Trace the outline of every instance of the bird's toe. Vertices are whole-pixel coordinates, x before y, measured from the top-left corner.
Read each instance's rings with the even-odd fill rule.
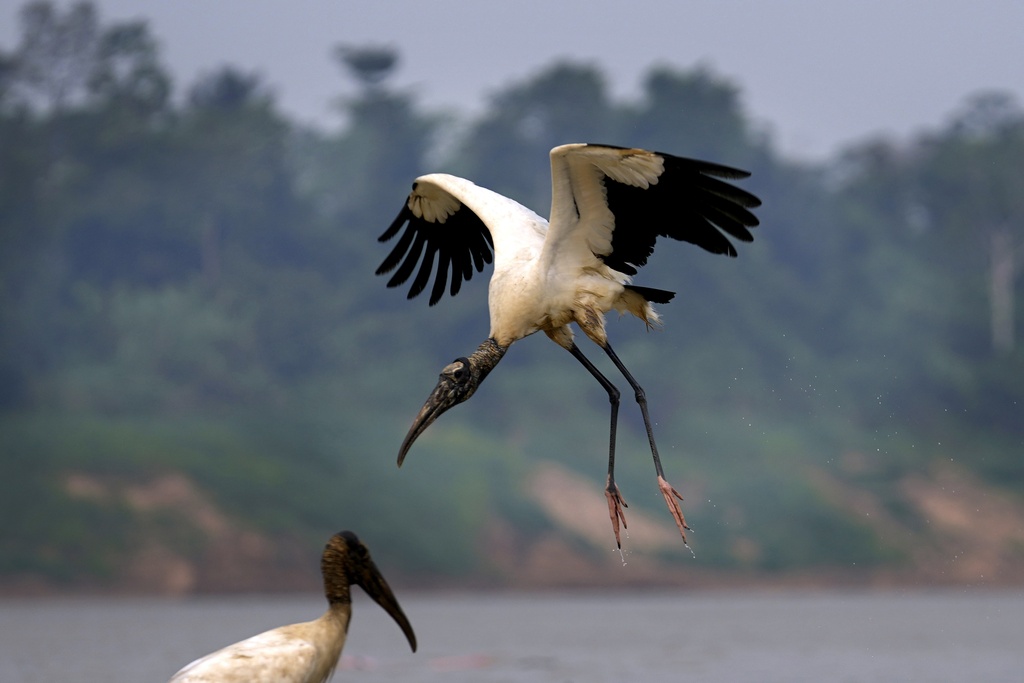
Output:
[[[683,497],[669,482],[659,475],[658,480],[659,489],[665,500],[671,514],[676,523],[685,544],[686,540],[686,531],[691,530],[686,522],[678,501],[683,501]]]
[[[623,508],[628,506],[625,502],[620,493],[617,486],[609,474],[605,490],[605,495],[608,503],[609,513],[617,546],[621,550],[620,529],[620,522],[623,529],[627,528],[626,519],[624,513]]]

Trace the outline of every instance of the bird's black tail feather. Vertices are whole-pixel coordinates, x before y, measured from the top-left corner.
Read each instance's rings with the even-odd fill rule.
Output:
[[[625,285],[625,288],[633,291],[640,295],[647,301],[652,303],[661,304],[669,303],[675,295],[675,292],[660,289],[631,285]]]

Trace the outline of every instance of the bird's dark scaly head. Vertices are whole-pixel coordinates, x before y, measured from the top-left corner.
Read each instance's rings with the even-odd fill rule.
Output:
[[[499,345],[494,339],[486,339],[467,357],[457,358],[445,366],[437,380],[437,384],[420,410],[398,452],[398,468],[404,460],[415,440],[447,410],[469,398],[487,375],[497,366],[508,347]]]
[[[356,534],[350,531],[343,531],[333,536],[325,547],[322,558],[322,570],[326,592],[329,602],[351,603],[351,597],[349,586],[353,584],[358,585],[395,620],[405,635],[413,651],[417,649],[416,637],[412,627],[389,586],[370,556],[369,551]]]
[[[452,407],[469,399],[475,392],[486,373],[481,373],[470,358],[460,357],[443,368],[436,386],[419,412],[402,444],[398,457],[398,465],[401,466],[414,441],[442,414]]]
[[[499,345],[493,338],[488,338],[468,357],[461,357],[444,367],[439,377],[438,383],[415,419],[401,446],[397,462],[400,467],[414,442],[439,416],[452,407],[469,399],[475,392],[484,379],[502,358],[508,347]]]

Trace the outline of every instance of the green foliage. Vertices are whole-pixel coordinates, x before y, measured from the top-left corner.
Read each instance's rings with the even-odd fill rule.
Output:
[[[1024,220],[1024,116],[1014,104],[994,94],[970,101],[947,127],[907,143],[868,140],[821,168],[782,160],[748,120],[739,89],[707,68],[652,67],[637,102],[614,102],[599,68],[559,62],[497,92],[484,113],[458,127],[384,84],[398,54],[364,49],[339,53],[361,84],[358,94],[342,103],[346,124],[335,134],[305,130],[284,118],[260,78],[228,67],[207,74],[177,99],[145,23],[103,25],[88,3],[61,13],[47,1],[26,6],[21,47],[0,59],[0,509],[8,523],[0,535],[0,575],[37,574],[61,580],[110,577],[139,535],[156,529],[184,553],[195,553],[202,537],[182,518],[142,514],[125,503],[71,496],[65,478],[76,471],[128,482],[183,472],[238,525],[319,547],[324,536],[349,525],[377,541],[374,552],[414,573],[459,575],[489,570],[478,548],[490,521],[499,517],[530,537],[553,524],[520,490],[534,464],[553,459],[601,484],[608,412],[607,396],[562,350],[539,339],[519,343],[472,402],[447,415],[419,443],[401,473],[393,465],[400,439],[444,363],[471,350],[486,336],[486,272],[433,310],[390,289],[373,272],[385,252],[375,240],[398,212],[412,178],[428,170],[456,171],[544,213],[551,192],[546,152],[554,145],[581,140],[641,146],[748,168],[755,174],[744,186],[765,199],[756,240],[734,261],[664,242],[635,280],[679,293],[662,311],[667,327],[646,335],[635,321],[609,322],[618,352],[647,389],[670,479],[684,491],[700,544],[697,561],[711,567],[768,570],[897,562],[903,557],[812,483],[806,472],[817,467],[875,492],[893,512],[902,508],[891,482],[940,456],[935,444],[976,454],[963,464],[993,483],[1020,488],[1024,350],[992,345],[992,233],[1007,234],[1019,268]],[[619,479],[630,505],[661,514],[637,412],[625,394],[621,414]],[[877,480],[856,480],[830,463],[848,451],[878,453]],[[1020,296],[1009,312],[1017,328],[1023,313]],[[668,560],[691,561],[682,549]]]
[[[644,98],[639,106],[631,107],[620,119],[619,138],[630,140],[631,145],[649,149],[684,150],[683,154],[696,158],[715,158],[727,160],[729,164],[745,167],[750,165],[753,140],[745,114],[742,109],[739,89],[708,69],[700,67],[688,72],[681,72],[666,66],[652,68],[644,79]]]

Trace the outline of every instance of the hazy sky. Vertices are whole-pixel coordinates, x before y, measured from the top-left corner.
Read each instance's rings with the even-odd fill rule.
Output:
[[[412,87],[425,105],[474,112],[486,105],[488,95],[563,58],[592,63],[605,73],[615,96],[633,97],[646,70],[656,63],[688,68],[702,62],[740,86],[748,113],[788,154],[819,159],[845,144],[879,132],[901,135],[942,123],[971,93],[986,89],[1010,91],[1024,105],[1024,0],[650,0],[514,0],[418,0],[94,0],[103,21],[146,18],[180,87],[225,63],[262,74],[275,91],[283,110],[299,119],[329,126],[338,122],[331,100],[355,90],[329,56],[334,44],[388,44],[399,48],[402,60],[394,85]],[[17,41],[20,0],[0,0],[0,46],[11,50]]]

